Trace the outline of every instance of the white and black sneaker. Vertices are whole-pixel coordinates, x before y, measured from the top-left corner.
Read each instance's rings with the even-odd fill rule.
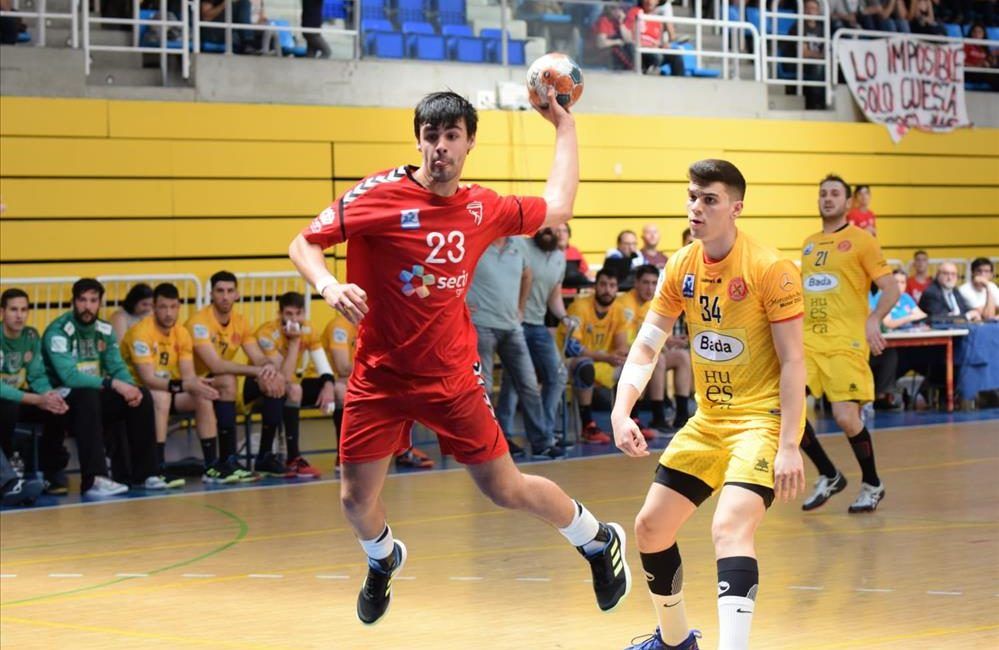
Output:
[[[359,620],[366,625],[372,625],[379,621],[387,611],[390,604],[392,580],[401,570],[407,558],[407,550],[405,545],[396,538],[392,555],[382,560],[368,560],[368,572],[357,599],[357,615]]]
[[[815,484],[815,489],[812,494],[802,505],[802,510],[809,511],[817,508],[826,503],[830,497],[843,490],[847,485],[847,479],[838,471],[833,479],[821,474]]]
[[[606,543],[600,551],[587,555],[581,546],[576,549],[590,562],[594,590],[599,608],[606,612],[612,611],[630,592],[632,581],[629,567],[626,561],[626,538],[624,530],[618,523],[600,523],[595,540]]]
[[[856,500],[849,506],[848,511],[850,513],[873,512],[885,495],[885,489],[883,481],[877,486],[873,486],[865,482],[862,485],[861,491]]]
[[[104,498],[121,495],[129,491],[128,486],[117,482],[103,476],[96,476],[91,487],[82,494],[83,497],[94,498]]]

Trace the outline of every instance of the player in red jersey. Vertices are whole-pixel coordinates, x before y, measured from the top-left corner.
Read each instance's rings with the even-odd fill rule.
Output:
[[[463,463],[481,491],[499,506],[528,512],[554,525],[590,562],[598,605],[605,612],[615,607],[629,592],[632,580],[625,559],[625,534],[619,524],[599,522],[589,511],[546,478],[521,474],[514,464],[479,374],[475,332],[464,299],[477,263],[487,246],[499,237],[526,234],[569,221],[579,180],[578,145],[573,117],[550,96],[550,107],[539,112],[556,127],[555,154],[543,197],[501,196],[483,187],[458,184],[466,157],[475,145],[477,114],[472,104],[453,92],[426,95],[415,109],[414,130],[422,157],[421,167],[403,166],[368,177],[323,211],[291,244],[290,257],[299,270],[332,307],[359,325],[355,366],[349,381],[343,416],[341,504],[368,557],[369,571],[358,598],[357,613],[362,623],[376,623],[389,606],[391,582],[406,560],[406,547],[391,535],[380,494],[394,452],[408,436],[414,420],[437,432],[441,447]],[[350,239],[346,266],[349,283],[339,284],[327,270],[323,249]]]

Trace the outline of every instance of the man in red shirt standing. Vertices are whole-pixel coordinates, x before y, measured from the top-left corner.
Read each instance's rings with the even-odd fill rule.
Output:
[[[415,109],[414,130],[422,157],[421,167],[405,165],[368,177],[327,208],[290,244],[290,256],[296,267],[334,309],[359,325],[355,363],[346,392],[340,453],[342,464],[341,505],[368,556],[369,571],[358,598],[357,616],[365,624],[378,622],[389,606],[392,579],[406,562],[406,547],[392,536],[380,495],[394,451],[407,439],[416,420],[437,433],[441,447],[465,465],[479,489],[499,506],[525,511],[553,524],[589,561],[599,608],[611,611],[629,592],[632,580],[625,559],[625,533],[617,523],[600,523],[589,511],[544,477],[522,475],[514,464],[480,376],[475,331],[464,299],[478,261],[487,247],[499,237],[531,233],[569,221],[579,180],[578,147],[574,118],[549,95],[549,108],[540,112],[556,129],[555,154],[543,197],[502,196],[476,185],[458,185],[465,158],[475,145],[477,114],[470,102],[451,91],[428,94]],[[323,250],[349,239],[346,283],[339,283],[327,270]]]
[[[914,253],[911,271],[906,283],[906,292],[918,303],[922,295],[933,282],[933,278],[929,272],[929,257],[926,251],[919,250]]]

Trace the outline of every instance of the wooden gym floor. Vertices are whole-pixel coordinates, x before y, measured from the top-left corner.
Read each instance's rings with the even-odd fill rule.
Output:
[[[0,515],[0,643],[5,648],[354,648],[619,648],[656,627],[635,548],[627,551],[635,581],[630,598],[614,614],[601,614],[594,604],[586,565],[556,532],[529,517],[492,508],[460,470],[392,476],[384,494],[395,534],[409,545],[409,562],[394,587],[393,608],[380,625],[366,629],[354,617],[354,604],[364,569],[362,554],[338,509],[336,481],[11,512]],[[753,632],[754,649],[915,648],[999,648],[999,425],[989,421],[876,431],[877,456],[888,495],[873,515],[848,515],[845,510],[859,488],[858,471],[844,437],[824,437],[825,447],[852,483],[818,512],[804,514],[797,504],[774,505],[757,536],[762,579]],[[628,531],[654,471],[655,459],[634,460],[615,455],[529,466],[526,471],[550,476],[602,518],[620,521]],[[704,631],[703,649],[716,647],[715,570],[709,530],[711,499],[681,533],[689,621]]]

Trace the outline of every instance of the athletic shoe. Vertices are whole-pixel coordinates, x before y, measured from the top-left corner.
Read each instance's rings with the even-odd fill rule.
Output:
[[[239,462],[236,456],[232,455],[225,461],[225,465],[232,475],[236,477],[238,482],[244,483],[255,482],[259,481],[261,478],[258,474],[250,470]]]
[[[36,500],[43,490],[44,486],[43,481],[31,479],[15,478],[2,487],[2,505],[6,507],[25,506],[33,505]]]
[[[512,458],[516,460],[521,460],[526,458],[526,452],[523,447],[522,447],[508,438],[507,441],[508,447]]]
[[[404,452],[396,456],[395,461],[396,467],[402,468],[429,469],[434,467],[434,461],[426,454],[415,447],[411,447]]]
[[[165,475],[159,475],[157,476],[151,476],[146,478],[142,486],[148,490],[161,490],[182,488],[186,484],[186,480],[180,477]]]
[[[537,457],[546,457],[550,459],[562,458],[565,454],[564,450],[556,445],[552,445],[539,450],[532,450],[532,456]]]
[[[581,439],[584,443],[591,444],[609,444],[613,441],[610,436],[598,428],[595,422],[591,422],[585,425],[581,433]]]
[[[205,471],[202,477],[202,483],[219,485],[220,484],[232,484],[241,481],[235,472],[235,468],[225,461],[218,461]]]
[[[254,464],[254,470],[258,473],[264,476],[283,478],[294,478],[295,474],[287,469],[285,465],[272,452],[268,452],[263,456],[257,458]]]
[[[847,481],[841,472],[837,471],[836,476],[831,479],[821,474],[815,484],[815,489],[810,497],[803,503],[802,508],[806,512],[817,508],[823,505],[832,496],[837,493],[842,491],[847,485]]]
[[[601,523],[595,540],[605,542],[603,549],[588,556],[581,546],[576,548],[590,563],[594,589],[599,607],[604,612],[612,611],[630,592],[632,579],[626,559],[626,537],[623,528],[617,523]]]
[[[286,464],[286,468],[289,472],[293,472],[298,478],[309,479],[319,479],[321,475],[320,471],[311,466],[303,457],[300,456],[290,460]]]
[[[357,599],[357,616],[362,623],[372,625],[379,621],[387,611],[390,604],[392,580],[401,570],[407,558],[407,548],[400,540],[395,539],[393,554],[383,560],[375,560],[368,557],[368,572]]]
[[[848,509],[848,513],[873,512],[885,495],[885,489],[883,481],[877,486],[873,486],[863,481],[861,491],[854,503]]]
[[[654,420],[649,423],[648,428],[654,430],[659,433],[664,434],[671,434],[675,432],[673,428],[668,421],[664,420],[658,421]]]
[[[44,484],[44,493],[49,495],[58,496],[63,496],[68,494],[68,480],[63,469],[58,471],[49,473],[45,475]]]
[[[645,637],[637,637],[631,641],[632,645],[628,646],[625,650],[699,650],[697,639],[701,637],[700,631],[696,630],[692,630],[686,639],[678,645],[674,646],[667,645],[661,638],[660,628],[658,626],[654,633]]]
[[[561,434],[556,437],[556,441],[555,445],[559,448],[565,450],[569,450],[575,448],[575,442]]]
[[[632,418],[632,419],[639,428],[641,433],[646,441],[652,441],[658,437],[658,433],[652,428],[642,427],[641,423],[638,417]]]
[[[115,496],[128,492],[128,486],[114,481],[104,476],[96,476],[92,486],[82,494],[83,497],[98,498],[103,498]]]

